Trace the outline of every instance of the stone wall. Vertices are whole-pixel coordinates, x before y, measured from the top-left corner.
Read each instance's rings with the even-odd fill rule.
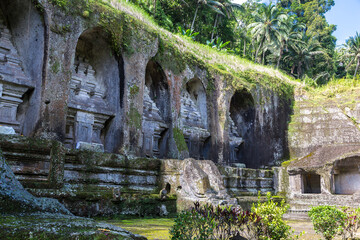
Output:
[[[62,144],[56,141],[39,139],[13,135],[0,135],[0,148],[7,162],[17,178],[28,191],[38,197],[45,197],[56,198],[62,203],[74,214],[82,216],[111,215],[119,214],[132,215],[159,215],[185,209],[192,206],[193,202],[209,202],[213,204],[236,204],[239,200],[243,203],[245,198],[246,203],[257,201],[257,192],[274,192],[273,174],[272,170],[263,170],[228,167],[219,167],[209,160],[203,160],[199,161],[194,159],[178,160],[165,160],[130,157],[118,154],[101,153],[87,150],[74,150],[68,149]],[[166,199],[161,199],[159,195],[160,189],[166,189]]]

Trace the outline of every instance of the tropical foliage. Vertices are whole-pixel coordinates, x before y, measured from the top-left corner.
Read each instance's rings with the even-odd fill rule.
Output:
[[[345,46],[339,49],[336,48],[336,39],[333,34],[337,27],[328,23],[325,15],[335,4],[334,0],[281,0],[266,5],[259,0],[248,0],[242,4],[236,4],[229,0],[129,0],[145,9],[149,14],[154,16],[159,25],[172,32],[179,32],[185,36],[191,37],[193,40],[220,50],[225,50],[225,46],[219,47],[226,42],[226,48],[228,52],[239,55],[260,64],[269,65],[282,70],[299,79],[312,79],[314,85],[323,84],[334,78],[347,76],[355,78],[359,73],[360,59],[360,37],[358,33],[354,36],[349,38]],[[199,33],[195,38],[194,33]]]

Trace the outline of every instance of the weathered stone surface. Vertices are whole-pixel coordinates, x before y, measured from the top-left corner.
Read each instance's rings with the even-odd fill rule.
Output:
[[[92,151],[97,152],[104,152],[104,148],[103,144],[96,143],[92,143],[84,142],[79,141],[78,143],[77,141],[76,149]]]
[[[0,124],[0,134],[8,135],[12,135],[16,134],[14,128],[6,126],[1,126]]]
[[[216,205],[236,204],[236,200],[228,195],[227,190],[224,185],[222,177],[216,165],[211,161],[204,160],[202,161],[197,161],[190,158],[183,161],[171,160],[163,160],[162,173],[161,173],[163,185],[170,184],[171,188],[170,194],[176,194],[178,199],[177,204],[177,210],[183,210],[193,206],[193,202],[207,202]]]
[[[0,9],[0,30],[1,34],[0,41],[0,57],[1,61],[0,66],[0,124],[15,128],[17,132],[21,132],[23,122],[19,122],[18,119],[21,119],[18,109],[24,104],[23,95],[34,86],[30,79],[26,76],[23,70],[21,61],[17,51],[11,41],[11,34],[5,23],[2,11]]]
[[[5,214],[35,212],[39,211],[40,212],[71,214],[64,206],[54,199],[43,198],[39,198],[35,197],[25,190],[19,182],[5,161],[1,153],[0,154],[0,207],[0,213]]]
[[[224,180],[224,185],[228,190],[230,195],[235,197],[240,196],[256,196],[260,191],[263,195],[267,192],[274,193],[274,178],[273,174],[274,174],[272,170],[267,170],[253,169],[230,167],[218,167],[221,173]]]

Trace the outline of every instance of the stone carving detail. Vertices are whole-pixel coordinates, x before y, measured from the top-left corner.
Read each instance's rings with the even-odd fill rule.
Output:
[[[103,85],[102,87],[95,77],[95,72],[90,64],[86,62],[86,59],[78,57],[78,59],[75,63],[74,70],[70,85],[72,97],[76,98],[83,99],[101,102],[104,104],[106,104],[104,100],[105,96],[105,89]]]
[[[73,75],[70,84],[70,97],[67,118],[66,140],[65,142],[68,147],[74,147],[84,149],[90,149],[100,151],[104,151],[103,140],[101,136],[101,132],[105,127],[105,123],[115,114],[109,109],[108,104],[105,100],[105,88],[96,78],[95,72],[90,64],[83,58],[78,57],[76,62],[75,60]]]
[[[19,132],[21,123],[17,121],[17,112],[19,105],[23,102],[22,98],[25,93],[30,89],[34,87],[31,81],[25,74],[21,66],[21,61],[17,51],[11,41],[11,34],[9,30],[6,26],[3,19],[2,13],[0,11],[0,125],[10,126],[14,128],[16,132]]]
[[[229,136],[230,154],[230,162],[238,162],[237,152],[238,152],[240,147],[244,142],[243,138],[238,134],[238,130],[234,122],[230,116],[229,117]]]
[[[192,158],[200,159],[204,157],[202,151],[205,140],[210,136],[209,132],[206,128],[200,112],[197,106],[191,97],[189,93],[185,90],[182,94],[181,99],[181,113],[183,128],[183,133],[189,149],[189,153]]]
[[[150,91],[146,85],[144,86],[143,109],[143,119],[142,121],[144,141],[143,146],[143,150],[146,156],[153,157],[159,157],[160,155],[161,141],[160,141],[164,134],[168,128],[168,126],[162,118],[159,108],[156,106],[155,102],[151,99],[150,95]]]

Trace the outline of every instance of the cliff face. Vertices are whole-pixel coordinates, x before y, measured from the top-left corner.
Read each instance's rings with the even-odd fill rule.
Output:
[[[1,52],[2,61],[0,71],[0,112],[0,124],[11,127],[19,134],[59,140],[69,148],[83,149],[158,158],[182,158],[209,159],[222,164],[242,163],[255,168],[273,163],[287,155],[286,127],[291,112],[292,92],[292,83],[287,77],[274,70],[247,62],[234,56],[221,53],[170,33],[160,28],[125,2],[104,3],[100,1],[90,1],[86,4],[81,1],[71,1],[62,3],[55,1],[15,1],[5,0],[0,3]]]
[[[294,107],[294,113],[289,128],[289,146],[292,159],[301,158],[306,156],[318,149],[324,146],[334,145],[338,148],[344,146],[358,144],[360,140],[360,132],[359,128],[360,116],[360,107],[358,95],[359,89],[355,86],[344,89],[344,86],[338,85],[322,92],[314,93],[299,90],[296,94],[296,99]]]

